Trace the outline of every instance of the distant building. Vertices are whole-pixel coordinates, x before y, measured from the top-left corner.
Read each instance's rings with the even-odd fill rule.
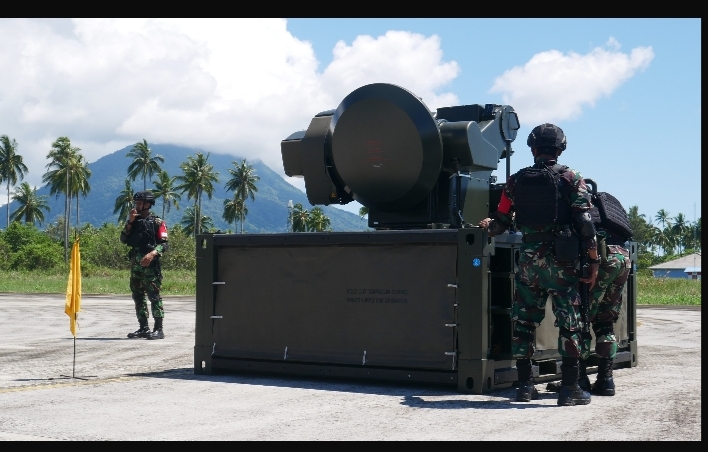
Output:
[[[652,271],[655,278],[678,278],[701,279],[701,253],[695,253],[671,261],[649,267]]]

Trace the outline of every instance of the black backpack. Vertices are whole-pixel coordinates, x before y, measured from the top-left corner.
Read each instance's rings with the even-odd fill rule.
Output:
[[[543,227],[555,224],[570,224],[570,206],[560,177],[569,167],[557,164],[550,167],[546,166],[538,167],[529,167],[522,170],[517,174],[514,192],[514,206],[517,224],[529,227]]]
[[[604,192],[599,192],[593,195],[592,200],[594,206],[597,210],[591,213],[593,220],[599,227],[607,230],[617,236],[626,241],[631,239],[633,235],[628,216],[625,210],[621,204],[615,197],[608,193]]]

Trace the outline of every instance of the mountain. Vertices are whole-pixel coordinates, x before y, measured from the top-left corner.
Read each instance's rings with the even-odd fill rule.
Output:
[[[305,209],[313,209],[305,194],[287,182],[279,175],[259,160],[250,161],[260,179],[257,183],[258,191],[255,195],[255,201],[247,200],[248,213],[244,226],[244,233],[266,233],[283,232],[287,231],[288,201],[292,200],[294,204],[301,203]],[[88,164],[92,174],[89,180],[91,190],[87,197],[79,200],[81,224],[89,223],[97,227],[104,223],[117,222],[117,214],[113,213],[115,200],[124,187],[128,167],[131,161],[126,155],[133,146],[128,146]],[[234,224],[227,224],[223,219],[223,200],[233,198],[233,193],[225,191],[224,186],[231,176],[227,170],[234,167],[232,163],[243,159],[234,155],[209,153],[208,161],[220,175],[211,200],[205,195],[202,201],[202,214],[210,216],[216,229],[239,231]],[[181,175],[180,164],[187,161],[188,156],[194,156],[198,150],[174,145],[151,144],[152,155],[163,155],[165,162],[159,165],[171,176]],[[367,231],[367,222],[355,214],[329,206],[320,206],[331,221],[332,231]],[[37,195],[46,195],[51,211],[45,215],[44,226],[63,217],[64,207],[64,194],[49,196],[49,186],[43,186],[37,190]],[[168,226],[179,223],[186,207],[193,205],[194,200],[189,200],[184,193],[179,203],[180,211],[173,208],[165,215]],[[0,207],[0,227],[6,227],[6,206]],[[143,190],[143,182],[140,178],[131,183],[135,191]],[[152,212],[162,215],[162,204],[159,199]],[[72,203],[72,226],[76,221],[76,199]],[[17,202],[11,202],[10,213],[18,208]],[[151,189],[152,183],[148,179],[146,188]]]

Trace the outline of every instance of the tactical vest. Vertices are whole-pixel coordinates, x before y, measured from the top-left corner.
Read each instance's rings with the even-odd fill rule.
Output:
[[[129,246],[135,248],[140,248],[141,253],[146,253],[152,250],[156,245],[156,238],[159,225],[157,221],[157,217],[153,215],[150,215],[146,218],[137,218],[132,225],[131,233],[128,237],[126,243]]]
[[[562,183],[561,174],[566,171],[569,167],[557,164],[552,166],[531,167],[521,170],[517,175],[514,191],[514,206],[517,225],[538,228],[553,225],[562,225],[569,224],[571,219],[569,186]]]
[[[633,235],[628,216],[620,202],[613,196],[605,192],[600,192],[593,196],[592,201],[594,206],[591,210],[591,215],[595,224],[600,228],[605,229],[618,236],[625,241],[631,239]]]

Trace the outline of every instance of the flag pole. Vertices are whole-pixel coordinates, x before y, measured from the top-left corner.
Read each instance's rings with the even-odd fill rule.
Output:
[[[75,378],[75,372],[76,352],[76,335],[74,335],[73,340],[73,354],[72,375],[72,379]],[[78,318],[78,313],[75,313],[75,322],[77,322]]]
[[[73,353],[72,374],[72,379],[75,378],[75,372],[76,350],[76,334],[74,334],[73,337]],[[74,312],[74,318],[75,324],[77,324],[78,320],[78,312]],[[75,243],[78,238],[78,231],[79,230],[75,229]]]

